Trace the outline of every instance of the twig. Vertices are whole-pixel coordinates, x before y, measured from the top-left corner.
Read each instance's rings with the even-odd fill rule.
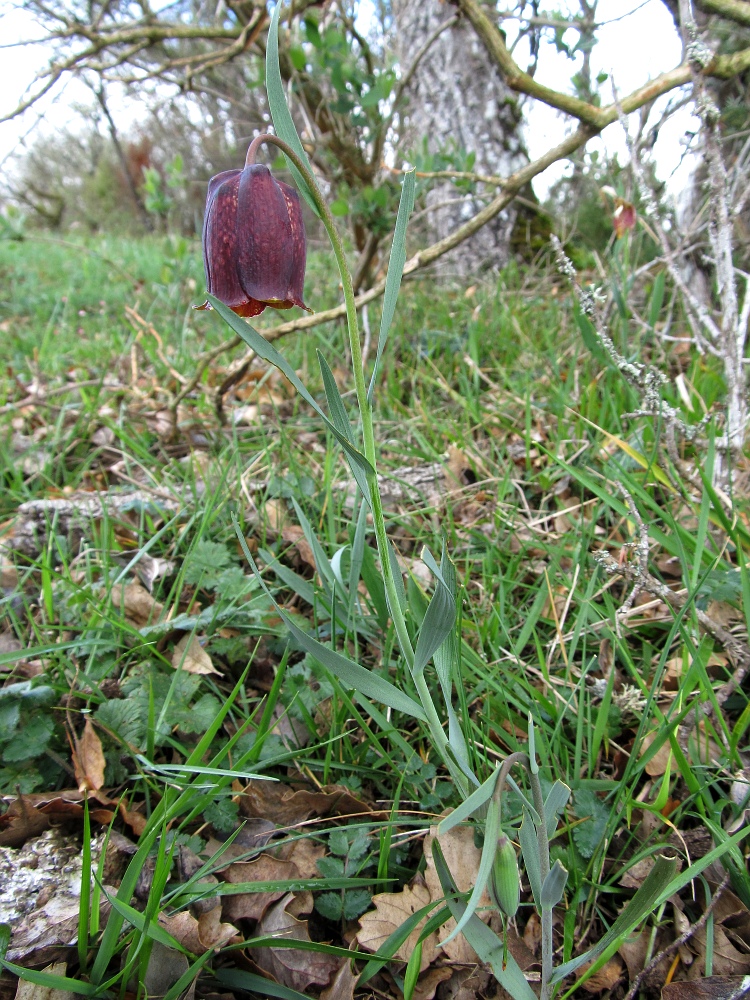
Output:
[[[701,917],[682,934],[655,956],[641,972],[635,978],[624,1000],[634,1000],[640,988],[641,984],[647,977],[663,960],[676,952],[681,946],[685,944],[705,925],[729,882],[729,874],[726,874]]]

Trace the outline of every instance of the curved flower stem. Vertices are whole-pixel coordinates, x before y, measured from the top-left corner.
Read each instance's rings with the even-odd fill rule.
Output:
[[[246,165],[254,164],[257,150],[263,143],[277,146],[294,165],[304,179],[330,239],[340,274],[344,297],[356,395],[362,423],[364,455],[374,471],[367,476],[370,494],[369,499],[385,588],[390,612],[400,648],[412,676],[428,721],[430,733],[438,751],[454,779],[464,787],[467,779],[455,764],[448,750],[448,742],[426,682],[421,672],[414,674],[414,650],[399,601],[392,565],[376,471],[376,454],[372,408],[367,393],[353,284],[340,236],[329,208],[308,168],[293,149],[276,135],[264,134],[253,139],[246,156]]]
[[[534,757],[530,757],[528,772],[534,806],[542,821],[536,826],[541,874],[541,884],[543,885],[550,871],[549,841],[547,834],[543,792],[539,775],[539,768]],[[540,915],[541,921],[542,967],[540,1000],[549,1000],[550,992],[549,984],[553,969],[553,933],[552,908],[542,907]]]

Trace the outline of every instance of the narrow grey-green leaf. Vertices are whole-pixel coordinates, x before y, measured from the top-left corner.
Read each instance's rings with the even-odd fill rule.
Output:
[[[422,672],[432,656],[450,634],[456,621],[456,610],[454,597],[442,581],[436,579],[436,587],[421,626],[417,643],[413,668],[415,673]]]
[[[677,866],[677,858],[668,858],[662,855],[656,858],[654,866],[627,906],[620,914],[609,929],[589,951],[558,967],[554,972],[550,980],[551,984],[558,982],[585,963],[595,958],[619,938],[625,938],[646,916],[652,912],[665,887],[670,884]]]
[[[557,780],[550,790],[544,803],[544,816],[548,838],[552,837],[556,830],[558,821],[558,816],[567,803],[571,793],[571,789],[561,781]]]
[[[438,834],[443,835],[460,823],[464,822],[486,803],[493,795],[500,769],[496,769],[485,782],[481,785],[459,806],[440,822],[438,826]]]
[[[267,39],[266,56],[266,87],[269,107],[276,134],[294,150],[312,175],[311,165],[300,140],[287,103],[279,65],[278,33],[281,7],[281,0],[278,0],[273,11]],[[316,215],[320,214],[304,177],[291,162],[287,160],[290,170],[303,197]]]
[[[238,529],[237,533],[244,555],[268,597],[272,600],[280,617],[300,646],[312,655],[329,670],[346,686],[393,709],[426,722],[425,714],[419,704],[384,678],[356,663],[310,636],[297,626],[278,604],[267,587],[250,553],[242,533]]]
[[[524,807],[522,824],[519,833],[519,840],[527,874],[537,908],[541,911],[541,889],[542,885],[541,870],[541,864],[539,856],[539,845],[533,822],[527,810]]]
[[[550,871],[545,878],[541,888],[540,899],[541,905],[543,909],[551,909],[561,901],[568,876],[568,872],[558,859],[555,862]]]
[[[388,551],[390,564],[400,608],[402,613],[406,611],[407,605],[402,573],[395,550],[389,539],[388,544]]]
[[[354,448],[354,439],[350,422],[334,377],[326,360],[318,350],[318,359],[331,418],[339,433],[345,436]],[[366,501],[370,505],[370,496],[366,470],[350,457],[349,452],[345,450],[352,473]]]
[[[511,954],[507,952],[507,963],[502,941],[475,913],[469,920],[464,929],[464,936],[483,962],[491,966],[493,973],[502,987],[516,1000],[538,1000],[518,964]],[[432,847],[435,866],[447,904],[455,920],[459,920],[467,906],[463,901],[455,898],[458,892],[438,843],[435,839]]]
[[[206,296],[213,308],[243,341],[260,357],[280,370],[291,383],[296,390],[324,421],[347,453],[348,457],[367,475],[374,474],[374,469],[363,455],[326,415],[301,381],[288,361],[255,329],[212,295]]]
[[[447,587],[453,598],[455,610],[454,626],[434,654],[433,660],[443,696],[448,722],[449,747],[457,764],[472,784],[477,787],[479,783],[470,766],[468,749],[462,728],[452,704],[452,691],[454,682],[457,688],[461,683],[461,675],[460,638],[459,634],[461,609],[456,577],[455,567],[449,557],[444,544],[440,567],[436,566],[433,557],[426,545],[423,551],[423,559],[436,577]]]
[[[415,189],[415,170],[411,169],[404,176],[395,229],[393,237],[384,293],[379,336],[375,362],[368,391],[368,399],[372,402],[376,380],[391,323],[394,315],[406,258],[406,233],[408,220],[414,205]]]
[[[259,549],[259,554],[263,561],[275,574],[281,581],[308,604],[314,606],[316,602],[316,596],[315,589],[311,583],[289,568],[281,563],[272,553],[265,549]],[[327,611],[331,610],[326,606]]]
[[[296,498],[292,497],[292,503],[294,508],[305,538],[311,548],[315,561],[316,567],[322,579],[326,580],[331,587],[335,587],[336,579],[332,566],[306,516],[302,510]]]
[[[497,849],[498,839],[501,831],[500,820],[500,806],[498,798],[493,796],[488,807],[484,833],[484,840],[478,868],[473,889],[464,911],[452,932],[440,943],[443,945],[452,940],[464,929],[469,920],[475,913],[490,877]]]
[[[353,618],[358,597],[358,588],[361,575],[366,537],[368,504],[362,499],[359,510],[351,550],[351,556],[349,574],[349,617]]]

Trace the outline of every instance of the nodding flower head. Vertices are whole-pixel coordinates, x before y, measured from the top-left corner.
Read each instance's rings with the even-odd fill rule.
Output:
[[[254,162],[256,142],[251,145],[245,168],[221,172],[209,181],[203,231],[203,253],[208,291],[241,317],[258,316],[268,305],[281,310],[296,305],[307,310],[302,298],[306,257],[306,237],[299,196],[288,184],[276,180],[266,166]]]

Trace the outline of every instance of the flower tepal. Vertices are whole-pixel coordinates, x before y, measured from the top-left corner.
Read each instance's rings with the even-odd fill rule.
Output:
[[[242,317],[258,316],[267,306],[286,310],[295,305],[307,310],[302,298],[306,257],[306,237],[299,196],[291,186],[275,179],[266,166],[250,162],[241,170],[230,170],[217,175],[209,181],[203,231],[203,253],[208,291]],[[248,153],[248,161],[254,159],[254,143]]]

